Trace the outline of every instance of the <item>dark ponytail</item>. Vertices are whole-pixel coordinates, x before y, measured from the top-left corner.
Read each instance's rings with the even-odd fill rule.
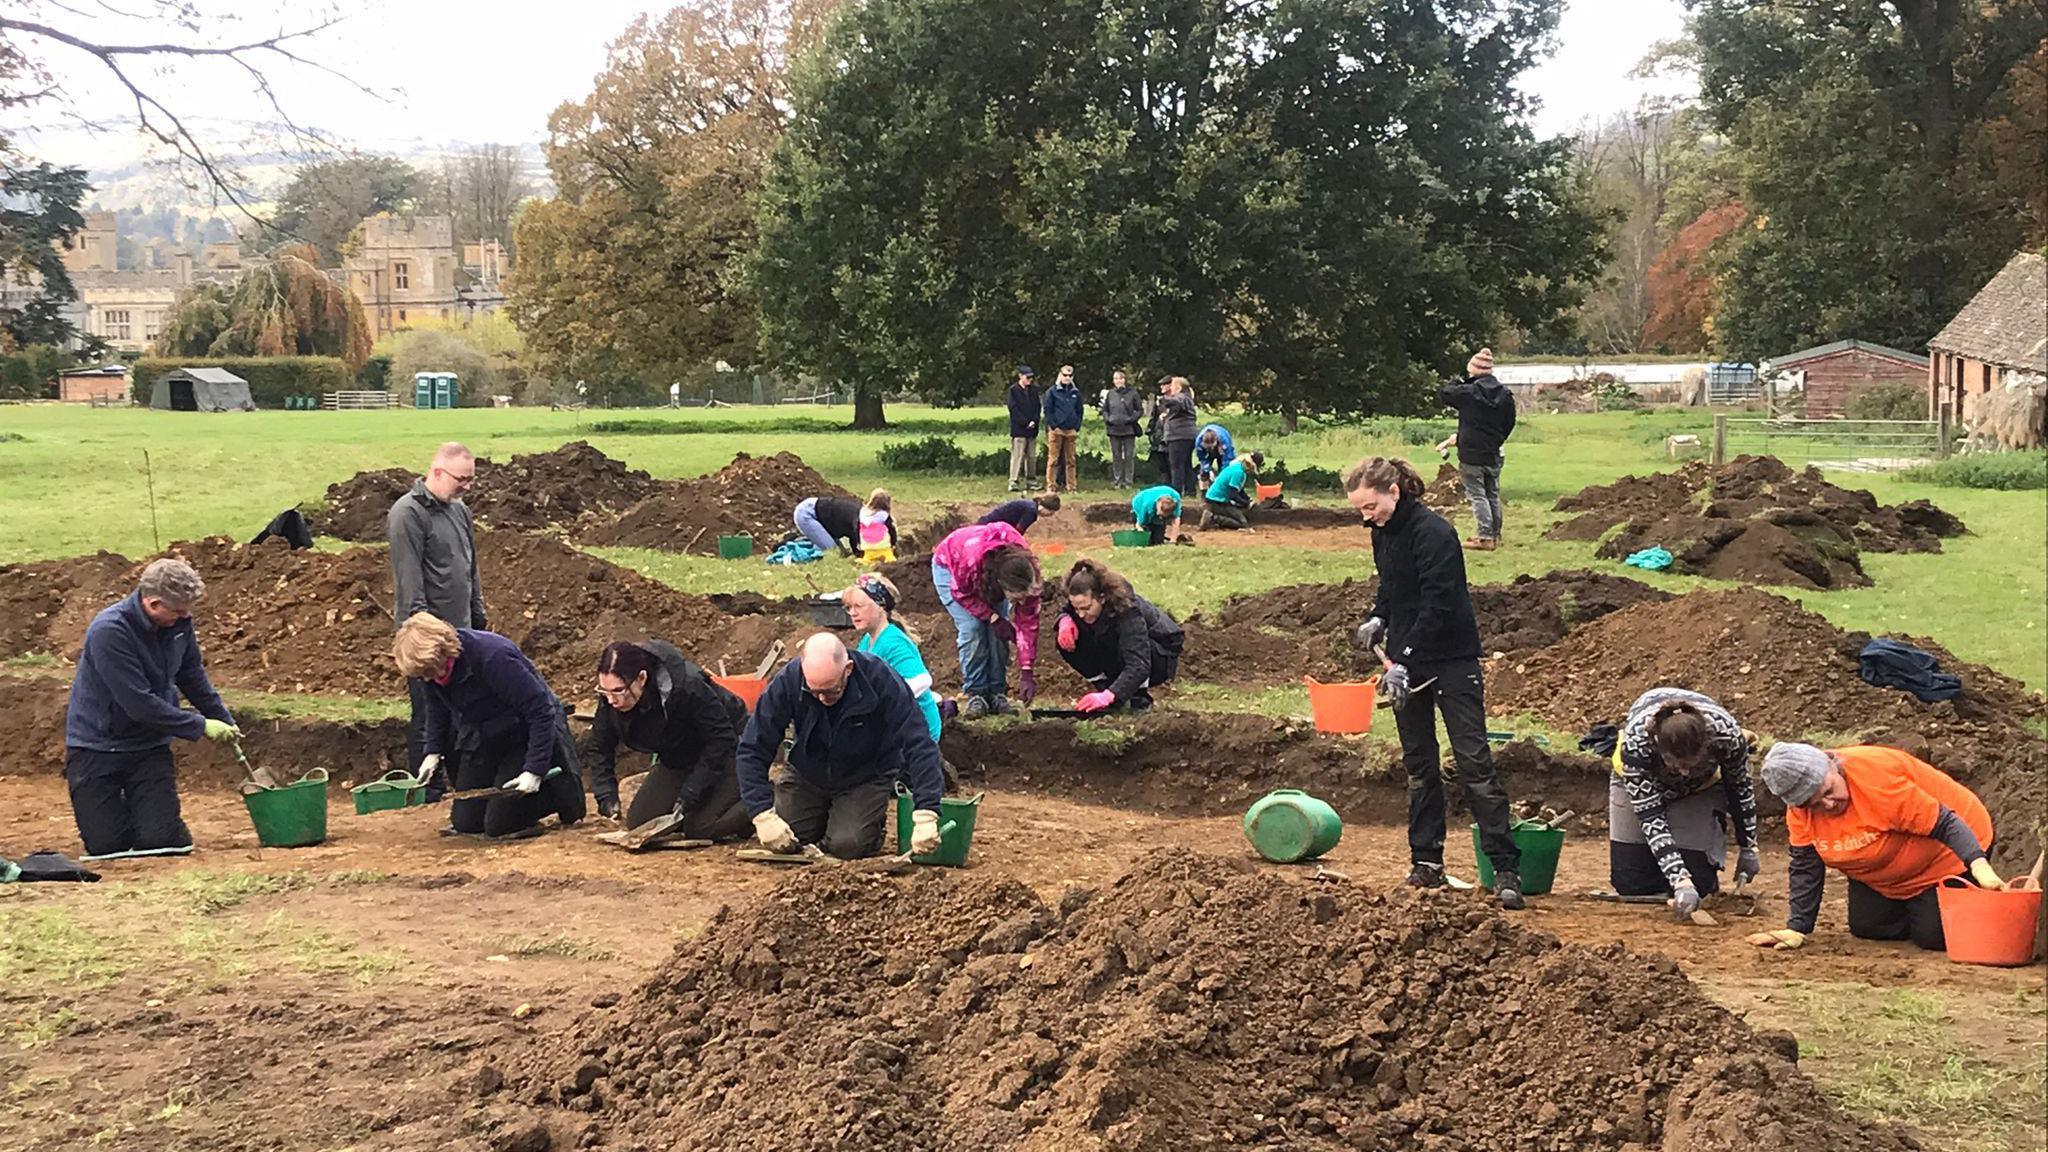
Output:
[[[658,660],[652,652],[636,644],[621,641],[610,644],[601,652],[597,665],[597,673],[613,675],[629,684],[644,672],[650,675]]]
[[[1404,458],[1369,457],[1361,461],[1344,474],[1344,490],[1348,493],[1368,487],[1377,491],[1399,491],[1403,497],[1419,500],[1425,493],[1425,484],[1419,472]]]

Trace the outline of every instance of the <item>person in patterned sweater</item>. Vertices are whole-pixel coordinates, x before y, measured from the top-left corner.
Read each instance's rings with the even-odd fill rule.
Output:
[[[1702,896],[1717,891],[1731,823],[1739,851],[1736,869],[1738,885],[1754,878],[1760,870],[1755,796],[1749,770],[1750,739],[1731,714],[1709,696],[1673,687],[1657,687],[1642,694],[1629,709],[1614,752],[1609,805],[1611,882],[1620,895],[1670,895],[1676,916],[1684,920],[1697,910]]]

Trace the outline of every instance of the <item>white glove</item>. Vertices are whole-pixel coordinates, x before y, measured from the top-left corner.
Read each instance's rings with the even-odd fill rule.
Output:
[[[1681,883],[1674,887],[1671,903],[1676,919],[1685,920],[1700,909],[1701,898],[1697,889],[1690,881]]]
[[[1971,863],[1969,867],[1970,876],[1979,887],[1991,890],[2007,890],[2008,883],[1999,877],[1986,858],[1981,857]]]
[[[913,811],[913,829],[909,848],[913,855],[924,855],[937,851],[942,843],[939,812],[928,810]]]
[[[762,846],[771,852],[782,853],[792,852],[798,847],[799,841],[792,829],[772,808],[753,818],[757,839]]]
[[[542,777],[529,771],[524,771],[504,786],[505,790],[530,795],[538,792],[542,785]]]
[[[442,754],[428,754],[423,757],[419,767],[416,780],[425,781],[432,779],[438,770],[443,760]]]

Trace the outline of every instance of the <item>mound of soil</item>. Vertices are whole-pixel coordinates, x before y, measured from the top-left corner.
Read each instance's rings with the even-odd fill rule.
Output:
[[[1647,547],[1661,546],[1673,552],[1676,571],[1722,578],[1812,588],[1866,586],[1858,551],[1937,552],[1942,538],[1965,532],[1963,522],[1922,499],[1897,506],[1880,505],[1870,492],[1833,486],[1813,466],[1796,473],[1774,457],[1743,456],[1721,467],[1695,460],[1671,472],[1625,477],[1611,484],[1593,486],[1557,501],[1556,511],[1579,514],[1552,527],[1544,537],[1556,540],[1597,540],[1618,526],[1622,530],[1603,544],[1597,555],[1616,559]]]
[[[1429,483],[1424,492],[1423,500],[1426,505],[1449,518],[1455,513],[1470,513],[1471,505],[1464,490],[1463,481],[1456,464],[1447,461],[1441,463],[1434,479]]]
[[[915,1148],[1097,1152],[1168,1148],[1607,1150],[1659,1148],[1680,1152],[1807,1146],[1858,1152],[1918,1147],[1898,1130],[1844,1116],[1774,1045],[1702,995],[1669,959],[1561,944],[1466,899],[1320,885],[1234,861],[1175,848],[1151,854],[1103,889],[1072,889],[1055,910],[1017,882],[927,870],[901,880],[816,868],[716,918],[618,1006],[471,1078],[541,1110],[514,1117],[504,1104],[472,1103],[450,1121],[479,1135],[537,1123],[587,1146],[862,1151]]]
[[[476,479],[463,498],[479,525],[531,532],[550,526],[571,527],[614,515],[661,490],[664,484],[643,471],[630,469],[584,441],[575,441],[550,452],[516,455],[502,465],[480,457],[476,463]],[[417,475],[402,468],[365,472],[328,488],[321,511],[312,520],[315,532],[355,541],[377,541],[386,538],[386,516],[392,504],[412,487]]]
[[[96,555],[0,566],[0,661],[36,652],[60,654],[73,650],[92,616],[128,590],[121,583],[133,565],[123,556],[102,550]]]
[[[715,554],[719,534],[752,534],[757,552],[763,554],[777,541],[794,530],[794,506],[810,497],[849,497],[853,494],[830,482],[790,451],[762,457],[741,453],[726,467],[695,479],[670,483],[626,511],[616,522],[583,531],[579,539],[592,544],[651,548],[668,551]]]

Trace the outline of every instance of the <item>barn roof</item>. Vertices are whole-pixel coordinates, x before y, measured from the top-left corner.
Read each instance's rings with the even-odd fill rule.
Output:
[[[1837,341],[1773,358],[1769,363],[1772,368],[1783,369],[1801,363],[1848,351],[1859,351],[1895,360],[1908,365],[1923,369],[1928,366],[1928,357],[1875,343],[1851,339]]]
[[[2048,259],[2039,253],[2019,252],[1929,343],[1929,348],[2003,367],[2048,372]]]

